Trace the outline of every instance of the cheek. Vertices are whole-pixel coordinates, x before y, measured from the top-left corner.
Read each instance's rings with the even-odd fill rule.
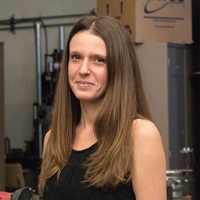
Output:
[[[102,75],[102,82],[106,88],[108,80],[108,75],[106,70]]]
[[[73,84],[73,80],[75,75],[74,74],[74,70],[73,72],[72,68],[68,67],[68,81],[71,88],[72,88]]]
[[[68,78],[69,80],[73,78],[75,74],[75,70],[73,70],[73,68],[70,64],[68,67]]]

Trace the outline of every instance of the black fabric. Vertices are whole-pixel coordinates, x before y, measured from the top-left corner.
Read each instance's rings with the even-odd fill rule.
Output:
[[[86,149],[81,151],[77,151],[73,150],[70,158],[68,162],[63,169],[61,173],[60,177],[58,181],[56,179],[56,174],[47,181],[47,187],[44,194],[43,200],[135,200],[135,196],[132,187],[131,182],[125,185],[121,185],[115,190],[104,192],[103,193],[101,189],[92,187],[87,187],[87,185],[81,181],[84,180],[85,169],[81,166],[87,158],[95,149],[96,144]]]

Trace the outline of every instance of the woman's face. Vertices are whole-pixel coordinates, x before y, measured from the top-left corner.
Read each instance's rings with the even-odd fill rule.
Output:
[[[108,76],[106,60],[106,47],[104,41],[99,37],[93,34],[89,31],[80,31],[72,37],[69,46],[69,54],[68,73],[68,77],[70,86],[73,92],[78,99],[83,102],[85,101],[89,102],[93,102],[101,100],[105,92],[107,84],[107,80]]]

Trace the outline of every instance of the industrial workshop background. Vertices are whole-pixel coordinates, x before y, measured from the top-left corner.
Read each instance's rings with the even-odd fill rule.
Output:
[[[155,122],[161,133],[167,158],[168,177],[174,178],[172,173],[176,171],[175,178],[182,178],[184,183],[177,186],[178,192],[174,192],[174,195],[181,196],[185,192],[191,195],[194,200],[200,200],[199,186],[200,182],[200,109],[200,26],[200,0],[181,0],[153,1],[167,9],[181,5],[182,12],[178,19],[178,13],[172,13],[177,17],[161,17],[151,13],[144,16],[140,13],[140,7],[149,4],[152,0],[122,0],[96,0],[56,0],[42,1],[36,0],[31,2],[22,0],[14,1],[9,0],[1,2],[0,10],[0,136],[0,190],[5,189],[5,163],[21,162],[24,170],[26,185],[35,188],[37,175],[42,153],[43,138],[47,130],[51,116],[52,103],[63,51],[68,34],[73,25],[81,16],[90,14],[95,15],[104,14],[116,17],[131,33],[136,44],[136,49],[143,71],[143,75],[151,109]],[[148,35],[145,30],[151,23],[145,24],[147,19],[156,23],[170,19],[170,25],[177,22],[176,32],[171,35],[167,32],[167,27],[164,32],[162,28],[157,26],[156,31],[162,30],[162,34],[154,31],[153,27],[148,30]],[[182,189],[186,183],[186,190]]]

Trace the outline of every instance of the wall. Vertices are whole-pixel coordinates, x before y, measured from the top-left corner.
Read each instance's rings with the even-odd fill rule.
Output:
[[[5,135],[11,139],[11,148],[25,148],[25,144],[24,141],[33,139],[33,103],[37,101],[37,91],[36,68],[36,58],[35,35],[34,29],[26,29],[24,30],[16,30],[14,35],[11,31],[0,31],[0,41],[4,43],[5,67]],[[2,0],[0,8],[0,20],[8,20],[14,14],[16,18],[26,18],[50,16],[75,14],[84,13],[90,13],[90,11],[96,7],[96,0],[57,0],[56,2],[52,0],[36,0],[32,1],[28,0],[20,0],[16,1],[10,0]],[[48,40],[48,53],[52,53],[55,48],[59,48],[59,27],[52,28],[47,28]],[[79,18],[66,18],[61,21],[64,22],[76,22]],[[43,33],[42,38],[42,53],[45,54],[45,39]],[[69,32],[72,26],[65,26],[65,40]],[[53,20],[44,23],[58,23],[60,20]],[[32,23],[25,24],[28,26],[34,25]],[[19,23],[16,27],[20,26]]]
[[[3,95],[4,89],[4,44],[0,42],[0,91],[2,94],[0,96],[0,191],[4,190],[5,186],[5,165],[4,161],[5,157],[4,148],[4,131],[5,127],[4,118],[4,93]]]
[[[169,139],[168,135],[169,131],[168,124],[168,62],[167,43],[162,43],[150,44],[146,44],[136,45],[136,50],[140,63],[142,75],[143,75],[144,87],[146,91],[147,97],[149,103],[150,109],[153,119],[161,134],[164,148],[167,160],[167,167],[169,167]]]

